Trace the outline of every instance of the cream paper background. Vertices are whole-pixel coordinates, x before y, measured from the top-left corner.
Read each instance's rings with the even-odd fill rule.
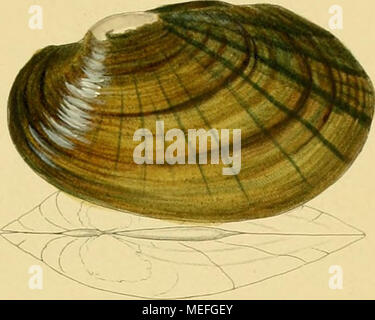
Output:
[[[146,10],[162,5],[185,1],[131,0],[23,0],[11,1],[0,1],[0,30],[2,31],[0,43],[0,151],[0,227],[32,208],[55,189],[34,173],[23,161],[16,151],[10,139],[7,127],[7,99],[13,80],[20,69],[29,59],[36,50],[51,44],[62,44],[78,41],[93,24],[106,16],[120,12]],[[330,213],[362,230],[367,234],[366,238],[344,250],[330,256],[322,260],[280,277],[228,293],[212,296],[206,299],[375,299],[375,276],[373,271],[375,262],[375,172],[374,168],[375,150],[375,130],[371,130],[368,142],[359,157],[347,173],[333,186],[308,204],[312,206]],[[80,285],[60,275],[0,238],[0,299],[124,299],[124,296],[106,293]],[[348,46],[370,76],[375,82],[375,61],[373,51],[375,47],[375,2],[371,0],[299,0],[267,1],[267,2],[282,5],[305,17],[327,29],[330,16],[328,11],[330,6],[337,4],[342,6],[344,11],[344,29],[331,31]],[[31,265],[42,265],[44,273],[44,290],[29,290],[28,285],[29,275],[28,270]],[[328,285],[329,275],[328,270],[331,265],[340,265],[344,271],[344,290],[331,290]],[[44,30],[32,30],[27,26],[30,16],[28,12],[30,5],[39,5],[43,7],[44,23]],[[227,1],[238,4],[251,4],[257,2],[249,0],[235,1]]]

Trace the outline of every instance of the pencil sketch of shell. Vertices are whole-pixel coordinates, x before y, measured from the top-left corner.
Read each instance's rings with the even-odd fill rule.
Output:
[[[359,242],[366,236],[363,232],[347,223],[329,214],[307,206],[296,208],[283,215],[262,219],[211,225],[199,225],[195,223],[177,222],[149,218],[96,206],[58,191],[49,196],[33,209],[0,229],[0,237],[48,266],[60,274],[82,285],[102,291],[128,296],[157,299],[188,298],[214,295],[257,284],[300,269]],[[278,284],[283,295],[284,287]]]
[[[216,1],[197,1],[168,6],[141,13],[115,15],[99,22],[77,43],[46,47],[35,54],[17,76],[9,98],[9,127],[12,139],[22,157],[41,176],[56,187],[76,197],[102,206],[161,219],[200,222],[226,222],[260,218],[280,214],[307,202],[337,181],[357,157],[367,138],[373,115],[374,93],[370,79],[351,53],[330,33],[285,9],[271,5],[238,6]],[[138,165],[133,161],[133,151],[137,144],[132,137],[138,128],[148,128],[155,135],[156,120],[164,120],[165,130],[180,128],[186,133],[188,129],[242,129],[242,167],[239,175],[222,175],[224,164]]]

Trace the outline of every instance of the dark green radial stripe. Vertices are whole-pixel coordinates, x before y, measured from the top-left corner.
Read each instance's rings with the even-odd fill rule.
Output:
[[[135,76],[133,74],[132,76],[134,84],[134,86],[136,94],[139,107],[139,110],[141,125],[143,129],[145,125],[145,123],[143,111],[143,107],[142,103],[138,86],[138,82]]]
[[[143,107],[139,90],[138,86],[138,82],[136,76],[133,75],[133,80],[136,94],[139,107],[140,118],[141,124],[141,128],[145,128],[145,123],[143,111]],[[145,192],[146,183],[147,173],[147,164],[143,164],[143,192]]]
[[[263,124],[255,115],[251,110],[251,106],[250,106],[238,95],[236,93],[230,86],[227,86],[227,90],[230,92],[237,102],[246,112],[251,118],[256,125],[262,132],[265,136],[267,136],[270,140],[281,153],[289,162],[299,175],[303,181],[307,184],[309,184],[306,178],[303,174],[301,170],[294,160],[286,151],[267,129]]]
[[[160,121],[161,120],[160,116],[157,112],[157,108],[153,100],[151,95],[150,94],[149,98],[154,111],[155,111],[155,112],[154,116],[155,114],[156,121]],[[175,180],[175,174],[173,170],[172,166],[168,166],[168,169],[173,180]]]
[[[121,148],[122,137],[123,121],[123,116],[120,116],[120,120],[118,138],[117,149],[116,153],[115,168],[117,170],[118,163],[119,163]],[[121,93],[121,114],[123,114],[124,110],[124,100],[123,93]]]
[[[101,128],[104,121],[103,116],[100,116],[100,120],[98,122],[96,127],[93,131],[92,137],[90,142],[89,147],[86,152],[90,155],[95,155],[96,151],[96,147],[99,136],[102,129],[103,128]]]
[[[271,47],[277,47],[277,48],[287,52],[292,52],[302,56],[305,56],[309,58],[318,62],[323,63],[329,64],[337,70],[353,75],[363,77],[368,77],[364,71],[354,69],[348,66],[328,58],[324,59],[303,48],[298,45],[297,50],[293,50],[293,48],[286,45],[280,41],[257,34],[257,35],[253,37],[252,36],[253,40],[261,42]]]
[[[253,40],[261,42],[268,46],[275,47],[286,52],[292,52],[304,56],[308,57],[318,62],[331,64],[335,69],[351,74],[358,76],[365,77],[367,76],[365,72],[361,70],[357,70],[333,60],[328,58],[323,60],[321,58],[310,51],[299,46],[297,50],[271,37],[266,37],[257,33],[256,35],[252,36]],[[193,25],[190,21],[179,20],[168,17],[165,17],[165,20],[173,25],[192,30],[198,32],[203,32],[203,30],[197,26]],[[213,33],[209,35],[220,42],[224,40],[228,42],[228,45],[239,50],[246,50],[246,48],[239,43],[230,40],[222,37],[218,33]],[[221,25],[214,22],[214,18],[206,12],[203,14],[213,19],[208,25],[220,28],[222,28],[232,33],[238,33],[238,27],[236,30],[232,29],[226,25]],[[205,20],[202,19],[198,22],[201,23],[208,24]]]
[[[175,76],[179,84],[186,94],[191,101],[192,97],[192,96],[187,88],[183,82],[181,78],[171,64],[169,63],[171,71]],[[212,129],[212,126],[204,115],[200,109],[198,104],[194,102],[194,107],[202,120],[209,129]],[[237,183],[241,191],[242,191],[248,202],[250,201],[249,197],[242,184],[242,183],[238,177],[236,178],[237,175],[233,175],[233,176]],[[216,136],[213,138],[215,139],[217,144],[219,145],[220,141],[219,142]]]
[[[304,119],[297,113],[295,111],[288,108],[281,103],[275,98],[257,84],[250,79],[242,70],[238,70],[234,64],[230,61],[219,55],[204,45],[198,42],[193,39],[182,34],[172,27],[168,26],[171,32],[175,34],[183,39],[187,42],[203,51],[207,54],[213,57],[227,68],[238,75],[266,98],[270,102],[280,110],[296,120],[306,127],[310,131],[338,158],[346,163],[348,160],[336,147],[321,134],[318,129],[314,127],[311,123]]]
[[[334,37],[327,31],[300,17],[295,14],[284,8],[276,7],[268,5],[263,5],[261,4],[257,6],[262,12],[263,14],[268,15],[268,18],[274,21],[276,21],[282,25],[286,25],[290,26],[295,29],[296,32],[310,34],[311,36],[324,35],[329,39]]]
[[[280,17],[288,20],[290,24],[298,28],[302,28],[304,30],[309,30],[313,28],[317,29],[317,27],[312,23],[295,15],[294,13],[288,10],[284,9],[273,10],[269,7],[267,7],[266,10],[267,13],[275,17],[276,21],[280,19]],[[351,60],[357,63],[357,62],[352,55],[348,50],[341,50],[336,54],[340,55],[339,58],[344,59]],[[336,40],[332,34],[332,39],[333,41],[329,41],[328,46],[329,44],[329,50],[331,46],[335,46],[335,49],[341,49],[341,46],[337,40]],[[322,45],[327,47],[327,39],[323,39],[321,42]],[[317,34],[313,33],[311,37],[308,37],[308,39],[315,39]],[[329,56],[332,52],[327,51],[327,53]],[[324,32],[329,32],[324,30]]]
[[[290,163],[299,175],[303,181],[307,184],[309,184],[306,178],[299,167],[293,159],[280,144],[267,129],[264,125],[256,116],[251,110],[251,106],[249,105],[238,95],[236,93],[230,85],[228,84],[226,87],[228,91],[229,91],[236,101],[249,116],[255,124],[261,131],[275,146],[280,152]],[[215,73],[211,72],[211,76],[216,79],[217,75]],[[203,68],[204,68],[198,59],[194,60]]]
[[[349,104],[345,102],[338,98],[332,99],[330,93],[320,88],[320,87],[313,83],[312,87],[312,91],[319,96],[329,103],[334,104],[336,108],[348,114],[355,119],[358,119],[359,122],[366,127],[369,127],[371,123],[371,118],[364,112],[353,107]],[[270,59],[262,56],[258,52],[257,59],[265,65],[281,74],[287,78],[300,85],[305,86],[309,85],[309,79],[301,75],[296,73],[282,65],[277,62]],[[195,27],[187,26],[181,23],[175,22],[175,24],[182,28],[200,33],[210,37],[218,41],[218,42],[222,42],[235,49],[241,52],[246,53],[248,48],[238,43],[232,41],[226,38],[211,32],[206,29],[200,29]],[[170,25],[168,25],[167,28],[174,29],[177,33],[179,32]],[[190,40],[194,41],[193,39]]]
[[[157,81],[163,95],[167,102],[170,108],[171,106],[172,108],[172,104],[168,96],[165,91],[165,90],[157,73],[154,72],[154,75]],[[210,195],[212,194],[210,189],[208,183],[207,179],[200,164],[198,163],[197,163],[201,176],[206,188],[208,194]],[[184,132],[185,140],[187,140],[187,137],[185,133],[186,131],[186,129],[181,121],[181,120],[177,113],[175,111],[173,114],[181,130]]]

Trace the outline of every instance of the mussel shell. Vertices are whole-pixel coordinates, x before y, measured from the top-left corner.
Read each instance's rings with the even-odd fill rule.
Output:
[[[36,53],[17,76],[10,95],[8,108],[10,133],[18,150],[28,164],[45,179],[65,192],[100,205],[164,219],[210,222],[236,221],[280,214],[313,198],[337,180],[357,157],[367,138],[373,114],[374,92],[371,82],[363,69],[348,50],[330,33],[287,10],[273,5],[236,6],[216,1],[200,1],[157,8],[147,13],[156,17],[156,21],[123,33],[115,33],[109,28],[102,40],[97,35],[98,26],[91,28],[82,41],[68,45],[50,46]],[[155,136],[155,123],[158,119],[165,122],[165,131],[178,127],[186,133],[188,129],[242,129],[242,167],[239,175],[227,176],[222,174],[223,165],[159,165],[136,165],[132,153],[139,142],[133,141],[133,133],[140,128],[149,128]]]

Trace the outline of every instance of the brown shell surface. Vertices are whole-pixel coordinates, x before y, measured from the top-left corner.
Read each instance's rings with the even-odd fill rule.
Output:
[[[18,75],[11,92],[8,105],[10,134],[18,150],[27,163],[46,180],[67,193],[103,206],[163,219],[203,222],[223,222],[258,218],[280,214],[310,200],[339,179],[357,157],[367,138],[373,115],[373,87],[366,73],[348,50],[330,33],[285,9],[270,5],[236,6],[216,1],[204,2],[200,1],[157,8],[149,12],[159,15],[157,21],[120,34],[108,32],[104,40],[97,39],[91,29],[80,43],[47,47],[35,54]],[[241,170],[237,175],[222,175],[223,164],[135,164],[132,153],[139,142],[133,141],[134,131],[145,127],[155,135],[155,121],[164,121],[165,131],[178,127],[187,135],[187,129],[242,129]]]

